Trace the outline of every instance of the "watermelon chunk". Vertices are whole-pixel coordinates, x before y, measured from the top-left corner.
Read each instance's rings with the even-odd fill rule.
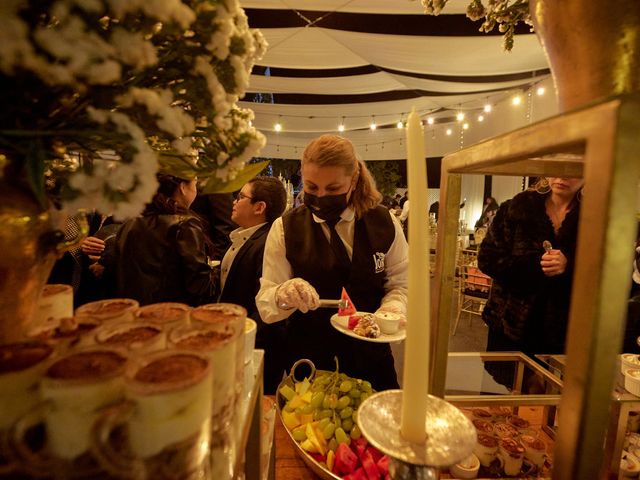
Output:
[[[368,480],[379,480],[380,474],[378,469],[371,455],[368,451],[365,451],[361,458],[362,466],[367,476]]]
[[[358,456],[361,460],[362,458],[364,453],[368,445],[368,444],[367,440],[363,437],[358,438],[360,439],[352,440],[352,442],[351,447]]]
[[[373,459],[376,464],[383,456],[383,455],[379,450],[372,446],[369,446],[367,449],[371,455]]]
[[[343,286],[341,296],[341,300],[347,300],[347,307],[338,309],[338,316],[349,316],[354,314],[358,311],[348,295],[344,287]]]
[[[389,474],[389,458],[386,454],[378,460],[376,464],[379,471],[381,475],[388,476]]]
[[[340,443],[335,453],[335,457],[334,470],[340,475],[346,475],[354,473],[356,469],[358,461],[357,457],[346,443]]]
[[[368,480],[365,472],[363,468],[361,467],[360,467],[351,474],[347,475],[343,477],[343,480]]]
[[[357,326],[359,322],[362,318],[362,316],[356,315],[352,315],[349,317],[348,324],[348,329],[353,330]]]

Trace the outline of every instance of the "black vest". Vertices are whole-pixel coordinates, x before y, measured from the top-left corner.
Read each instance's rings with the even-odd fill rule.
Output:
[[[284,235],[287,259],[291,265],[293,276],[303,278],[313,285],[321,298],[338,299],[344,286],[359,311],[374,312],[378,308],[385,293],[384,286],[385,281],[384,258],[395,238],[395,229],[388,210],[377,206],[355,221],[352,261],[350,265],[340,265],[319,223],[315,222],[307,206],[301,206],[287,213],[283,218]],[[290,365],[299,358],[310,358],[319,369],[335,370],[334,357],[338,357],[341,371],[353,377],[371,381],[374,387],[379,390],[399,387],[389,344],[379,344],[354,339],[336,331],[330,324],[329,319],[337,310],[322,308],[305,314],[298,311],[291,315],[287,322],[287,352]]]

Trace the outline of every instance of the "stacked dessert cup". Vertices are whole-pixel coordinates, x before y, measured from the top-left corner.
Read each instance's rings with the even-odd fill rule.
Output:
[[[162,303],[141,307],[132,299],[110,299],[78,307],[73,317],[66,309],[49,308],[56,316],[43,313],[25,335],[26,341],[0,346],[0,478],[105,479],[109,478],[148,479],[230,479],[236,476],[236,442],[240,420],[235,407],[241,403],[244,388],[245,308],[230,304],[211,304],[194,308],[178,303]],[[66,306],[68,288],[49,288],[49,294],[60,295]]]

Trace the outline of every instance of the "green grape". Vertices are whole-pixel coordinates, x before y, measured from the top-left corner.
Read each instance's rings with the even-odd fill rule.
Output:
[[[339,379],[343,381],[345,380],[349,380],[349,377],[344,373],[340,373],[339,375]]]
[[[363,393],[364,392],[369,393],[369,395],[372,391],[372,388],[371,383],[367,381],[363,381],[362,386]]]
[[[323,435],[326,440],[328,440],[332,438],[336,429],[336,425],[332,423],[328,423],[322,430]]]
[[[317,420],[321,420],[325,418],[329,418],[333,416],[333,410],[329,409],[323,409],[316,412],[318,413],[313,416]]]
[[[340,397],[337,403],[335,408],[338,410],[341,410],[345,408],[351,404],[351,399],[349,396],[345,395],[345,396]]]
[[[342,428],[337,428],[335,431],[335,437],[338,443],[338,444],[343,443],[351,444],[350,443],[350,439]]]
[[[337,415],[334,419],[334,423],[336,427],[336,429],[341,427],[341,423],[342,421]]]
[[[354,425],[353,419],[349,418],[347,419],[342,420],[342,429],[346,432],[350,432]]]
[[[348,380],[343,380],[345,381],[342,381],[339,387],[339,390],[344,393],[346,393],[350,391],[353,387],[353,385],[352,381]]]
[[[360,399],[360,403],[364,402],[371,394],[372,393],[363,392],[361,395]]]
[[[352,388],[348,393],[351,398],[360,398],[362,392],[358,389],[356,388]]]
[[[304,406],[301,410],[303,414],[308,414],[313,413],[316,409],[312,404],[308,404]]]
[[[332,393],[330,394],[325,396],[322,402],[322,407],[325,409],[329,408],[334,409],[336,406],[338,399],[336,394]]]
[[[318,392],[317,392],[312,396],[310,404],[313,408],[313,409],[317,409],[321,407],[325,396],[324,392],[320,391]]]
[[[307,439],[306,430],[306,426],[299,426],[295,428],[291,432],[293,437],[297,442],[301,442]]]
[[[351,407],[347,407],[341,410],[340,410],[339,414],[341,419],[346,419],[351,417],[353,413],[353,409]]]
[[[321,430],[329,424],[332,423],[330,418],[326,417],[327,418],[324,418],[318,422],[318,426]]]
[[[359,429],[358,425],[354,425],[350,433],[350,437],[355,440],[360,438],[362,435],[360,428]]]
[[[358,413],[357,410],[354,410],[351,417],[354,422],[357,422],[357,417]]]
[[[337,439],[336,441],[335,437],[330,439],[328,443],[328,448],[333,451],[335,452],[337,450],[338,444]]]

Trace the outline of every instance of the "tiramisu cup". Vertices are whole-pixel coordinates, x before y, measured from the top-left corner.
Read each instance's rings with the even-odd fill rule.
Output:
[[[116,347],[125,349],[132,354],[146,354],[166,348],[166,333],[158,326],[150,323],[134,322],[111,322],[96,329],[94,337],[96,345],[111,347]]]
[[[34,315],[32,324],[36,326],[41,325],[45,325],[48,321],[73,316],[73,290],[70,285],[60,284],[47,284],[44,287],[38,300]]]
[[[478,432],[477,437],[477,441],[473,452],[479,460],[482,466],[487,467],[495,460],[498,450],[498,440],[495,436]]]
[[[192,308],[188,305],[180,303],[170,302],[152,304],[141,307],[135,312],[135,318],[143,322],[157,325],[161,327],[167,332],[173,328],[188,324],[190,312]]]
[[[56,320],[45,326],[35,327],[31,328],[27,335],[31,339],[45,342],[54,346],[58,354],[66,354],[70,348],[74,348],[87,347],[93,345],[93,330],[99,326],[99,321],[86,317],[65,317]]]
[[[521,435],[520,440],[525,449],[524,457],[528,460],[540,470],[544,464],[546,457],[546,445],[543,440],[530,435]]]
[[[110,421],[111,413],[106,411],[95,426],[96,432],[94,448],[102,453],[97,456],[104,468],[118,478],[131,476],[133,472],[141,478],[159,480],[209,478],[208,449],[210,442],[210,423],[212,398],[211,366],[208,359],[192,352],[167,350],[136,358],[129,367],[126,374],[126,397],[128,401],[115,408],[117,421]],[[125,425],[129,435],[115,440],[111,432],[119,425]],[[114,452],[126,452],[125,456]]]
[[[41,396],[49,405],[44,414],[48,449],[55,457],[66,460],[71,460],[89,451],[90,446],[91,428],[101,409],[122,399],[124,391],[124,381],[123,377],[127,360],[124,354],[114,349],[92,348],[72,353],[55,361],[46,371],[40,384]]]
[[[515,476],[520,474],[522,467],[524,458],[525,448],[518,440],[511,438],[504,438],[499,441],[498,455],[497,456],[503,469],[505,474],[509,476]]]
[[[139,304],[136,300],[124,298],[119,298],[115,299],[103,300],[88,303],[77,308],[74,314],[79,317],[90,317],[98,320],[103,323],[107,322],[124,321],[134,321],[134,311],[139,308]]]

